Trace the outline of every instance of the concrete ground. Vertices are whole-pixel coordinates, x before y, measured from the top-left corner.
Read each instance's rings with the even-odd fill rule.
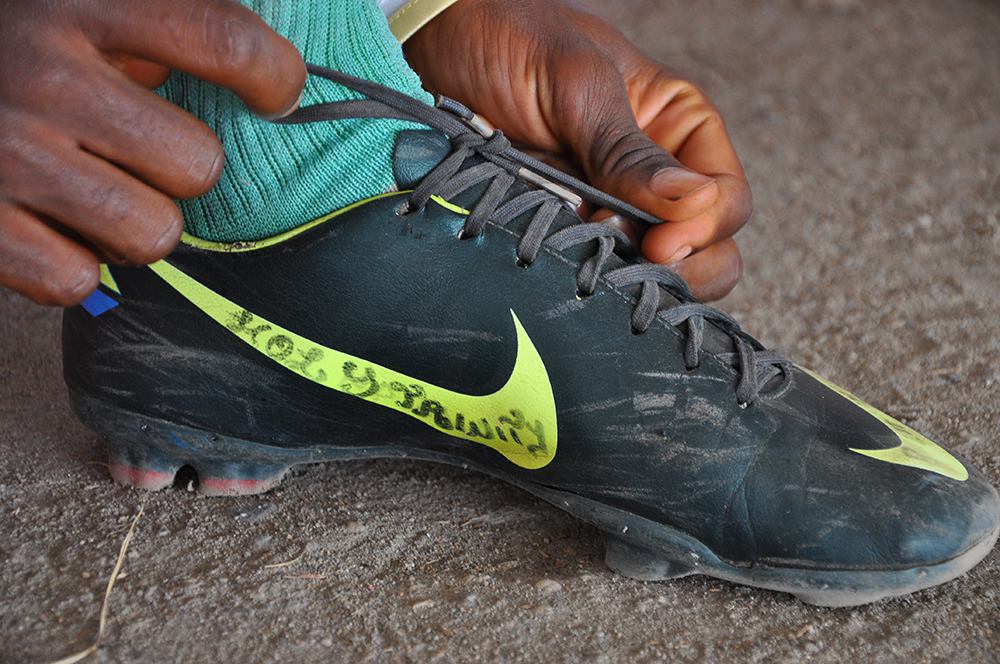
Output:
[[[454,661],[483,659],[557,661],[999,661],[1000,648],[1000,556],[996,553],[960,581],[904,598],[846,611],[810,608],[786,596],[695,577],[672,583],[638,583],[607,571],[597,531],[501,483],[459,470],[397,461],[311,467],[295,473],[269,495],[238,499],[210,499],[179,489],[147,496],[115,485],[106,476],[100,442],[69,414],[60,375],[59,315],[3,293],[0,304],[0,491],[0,661],[45,662],[86,647],[96,630],[100,597],[131,518],[144,499],[147,505],[112,597],[106,640],[94,661]],[[755,187],[756,219],[741,235],[747,277],[724,305],[763,339],[956,449],[1000,483],[1000,7],[989,0],[900,0],[869,3],[859,0],[628,0],[593,4],[650,52],[704,84],[725,112]]]

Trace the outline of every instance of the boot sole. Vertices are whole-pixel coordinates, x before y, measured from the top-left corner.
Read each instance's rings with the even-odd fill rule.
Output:
[[[312,447],[284,448],[228,437],[108,407],[96,400],[70,391],[70,404],[81,421],[103,438],[108,448],[110,476],[123,485],[157,492],[173,485],[179,469],[188,465],[198,474],[197,490],[207,496],[232,496],[260,494],[276,486],[292,466],[320,462],[388,458],[407,458],[469,468],[514,485],[597,527],[605,536],[605,563],[615,572],[640,581],[662,581],[700,574],[748,586],[789,593],[807,604],[826,607],[858,606],[890,597],[905,595],[953,580],[969,571],[991,551],[1000,533],[1000,525],[960,555],[932,565],[900,569],[814,569],[760,565],[740,566],[724,561],[700,541],[676,529],[572,493],[525,483],[450,456],[403,447],[342,448],[326,445]]]

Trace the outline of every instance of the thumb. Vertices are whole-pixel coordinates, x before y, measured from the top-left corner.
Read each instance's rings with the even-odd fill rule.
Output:
[[[621,76],[611,64],[606,65],[612,70],[590,80],[602,80],[601,85],[589,87],[590,92],[582,103],[561,105],[561,110],[570,117],[559,118],[559,124],[567,129],[563,139],[593,185],[614,196],[667,221],[678,222],[690,220],[711,207],[719,196],[720,190],[716,179],[686,168],[672,155],[646,135],[638,125]]]

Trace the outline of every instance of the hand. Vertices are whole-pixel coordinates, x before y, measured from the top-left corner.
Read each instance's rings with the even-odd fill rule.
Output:
[[[172,198],[190,198],[208,191],[220,175],[224,159],[221,144],[206,125],[146,89],[159,85],[174,68],[234,90],[259,115],[273,118],[295,109],[305,80],[305,66],[297,50],[250,11],[229,0],[0,0],[0,183],[0,286],[9,287],[40,303],[68,306],[79,302],[97,287],[99,260],[143,264],[167,256],[179,239],[184,222]]]
[[[732,236],[748,219],[752,208],[749,186],[718,111],[697,87],[671,75],[636,49],[621,33],[594,16],[554,0],[460,0],[406,42],[405,54],[428,88],[462,102],[477,111],[524,148],[547,155],[547,160],[579,172],[591,184],[669,222],[647,229],[642,240],[642,252],[650,260],[670,265],[687,279],[701,299],[716,299],[731,291],[742,274],[742,259]]]

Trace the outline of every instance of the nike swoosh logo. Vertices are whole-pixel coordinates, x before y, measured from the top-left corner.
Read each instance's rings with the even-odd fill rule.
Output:
[[[848,448],[853,452],[886,462],[930,471],[958,481],[965,481],[969,478],[968,469],[946,450],[908,426],[868,404],[856,396],[807,369],[798,367],[803,371],[874,417],[896,434],[900,441],[899,445],[893,448],[872,450]]]
[[[468,395],[443,388],[307,339],[255,314],[215,292],[167,262],[160,261],[150,265],[150,269],[187,300],[243,342],[293,373],[322,386],[405,414],[447,435],[491,447],[517,466],[527,469],[539,469],[551,462],[556,453],[558,432],[554,396],[544,363],[515,313],[511,313],[517,337],[517,354],[514,366],[506,383],[496,393],[480,396]]]

